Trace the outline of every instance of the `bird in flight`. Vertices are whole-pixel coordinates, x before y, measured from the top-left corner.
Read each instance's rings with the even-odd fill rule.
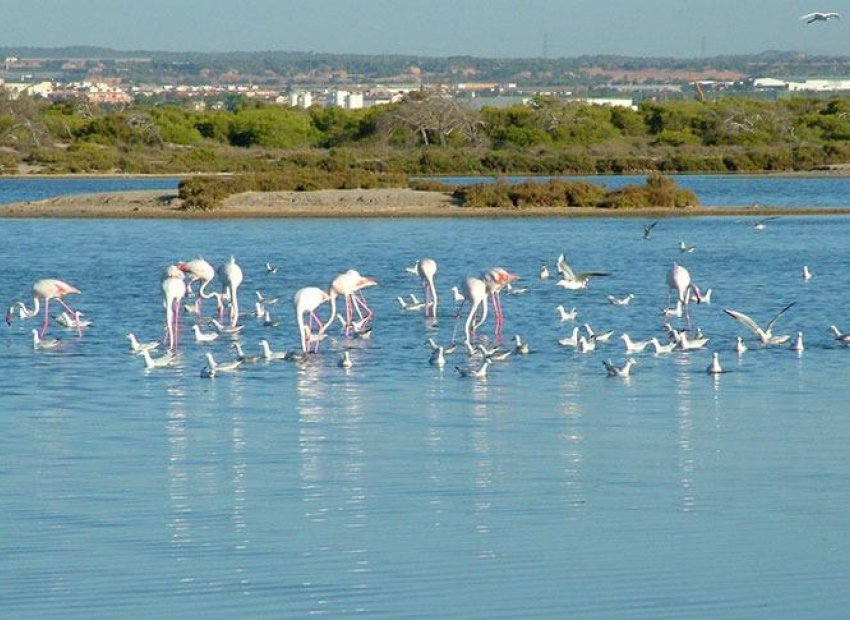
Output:
[[[835,12],[813,12],[802,16],[799,18],[809,24],[819,21],[827,22],[831,19],[836,19],[840,21],[841,17],[839,13]]]
[[[644,231],[643,238],[646,240],[650,240],[651,238],[653,228],[659,223],[655,221],[651,223],[644,226]]]

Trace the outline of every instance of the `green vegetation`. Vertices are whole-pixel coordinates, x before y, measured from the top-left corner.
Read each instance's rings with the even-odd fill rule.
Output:
[[[708,103],[684,102],[644,103],[637,109],[602,107],[538,97],[528,105],[473,110],[438,92],[414,92],[404,102],[354,111],[314,107],[310,111],[234,99],[229,109],[203,111],[172,106],[135,106],[119,109],[100,108],[78,100],[51,104],[40,100],[0,98],[0,164],[5,172],[22,165],[42,173],[93,173],[164,174],[267,172],[294,170],[394,172],[418,175],[461,174],[610,174],[633,173],[803,171],[850,163],[850,101],[797,98],[771,102],[731,99]]]
[[[356,171],[327,171],[312,169],[269,173],[254,173],[230,176],[200,176],[183,180],[179,186],[179,196],[183,202],[183,209],[194,211],[208,211],[216,209],[231,195],[248,192],[293,191],[312,191],[326,189],[412,188],[417,190],[451,193],[463,206],[471,208],[506,208],[510,209],[583,207],[590,208],[633,209],[656,207],[669,208],[681,208],[698,205],[698,199],[692,192],[678,187],[674,181],[657,173],[649,175],[645,186],[628,186],[620,190],[607,190],[595,184],[582,181],[570,182],[554,179],[546,183],[525,182],[518,184],[509,184],[502,181],[491,184],[473,184],[457,187],[429,179],[408,181],[405,174]]]

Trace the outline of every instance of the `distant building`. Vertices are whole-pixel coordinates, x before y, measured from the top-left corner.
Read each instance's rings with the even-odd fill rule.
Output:
[[[306,109],[311,107],[313,102],[312,99],[312,93],[308,91],[293,91],[289,93],[288,102],[290,107],[298,107]]]
[[[364,106],[364,96],[362,92],[354,92],[343,90],[335,90],[332,94],[332,104],[333,106],[351,110],[356,109],[362,109]]]

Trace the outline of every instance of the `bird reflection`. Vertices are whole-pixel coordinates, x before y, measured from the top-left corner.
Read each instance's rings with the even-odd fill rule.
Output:
[[[677,445],[679,452],[677,465],[679,470],[681,491],[681,511],[690,512],[695,508],[695,501],[693,485],[694,481],[695,461],[692,442],[693,421],[692,417],[691,372],[691,363],[689,357],[681,356],[676,362],[680,367],[676,377],[676,394],[678,399],[677,410],[677,424],[678,430]]]

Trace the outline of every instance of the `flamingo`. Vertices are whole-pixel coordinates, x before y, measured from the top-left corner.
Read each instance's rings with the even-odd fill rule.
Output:
[[[417,272],[422,281],[425,299],[425,315],[426,319],[430,315],[431,319],[437,317],[438,298],[434,282],[434,277],[437,270],[437,264],[435,260],[431,258],[423,258],[416,263]]]
[[[46,333],[49,321],[48,310],[50,300],[55,299],[70,315],[75,316],[75,311],[70,308],[63,299],[64,295],[80,293],[77,288],[61,280],[55,279],[43,279],[35,282],[32,288],[33,298],[33,306],[32,310],[27,309],[23,302],[17,301],[8,309],[5,318],[7,324],[11,325],[14,313],[17,309],[20,318],[32,318],[38,315],[41,303],[44,302],[44,318],[39,336],[43,337]],[[78,337],[82,335],[81,326],[77,325]]]
[[[504,316],[501,305],[500,293],[503,288],[513,282],[519,279],[519,276],[511,273],[500,267],[494,267],[485,272],[483,278],[486,285],[487,293],[489,294],[493,304],[495,320],[495,334],[499,336],[502,332],[504,320]]]
[[[464,301],[468,300],[470,303],[470,309],[465,322],[464,332],[465,334],[465,342],[470,343],[476,329],[482,325],[486,319],[488,310],[487,297],[488,291],[486,281],[473,277],[469,277],[464,281],[462,285]],[[482,314],[480,320],[475,321],[475,316],[480,306],[482,309]],[[458,311],[457,318],[459,319],[463,304],[462,303]]]
[[[322,304],[331,300],[331,294],[317,287],[305,287],[298,290],[293,297],[292,301],[295,312],[297,325],[300,337],[302,353],[309,353],[309,344],[315,340],[315,352],[318,352],[318,346],[326,328],[331,323],[330,319],[324,324],[318,317],[315,311]],[[314,321],[318,328],[319,338],[313,339],[312,328]],[[305,324],[304,313],[309,313],[310,318],[309,324]],[[335,312],[332,311],[331,319]]]
[[[187,293],[192,294],[191,285],[196,281],[200,281],[201,283],[198,293],[197,310],[197,314],[201,315],[201,300],[216,297],[218,293],[207,292],[206,289],[215,276],[215,270],[210,263],[201,257],[185,262],[178,262],[177,267],[183,272],[189,275],[189,282],[187,286]]]
[[[377,285],[377,281],[373,278],[361,275],[357,270],[351,269],[335,277],[331,282],[329,293],[331,305],[331,315],[327,322],[329,325],[337,315],[336,304],[336,298],[342,294],[345,301],[346,311],[345,329],[347,334],[351,328],[353,321],[353,312],[356,311],[361,321],[365,319],[367,324],[373,315],[372,310],[367,306],[365,299],[359,291],[365,288]]]
[[[667,275],[668,293],[668,306],[669,304],[669,293],[673,290],[677,291],[677,298],[684,309],[688,330],[692,327],[688,305],[690,300],[690,292],[694,292],[698,303],[701,298],[701,294],[698,287],[692,283],[690,274],[686,268],[674,262]]]
[[[243,272],[232,255],[229,260],[219,267],[218,274],[222,282],[222,294],[230,301],[230,323],[231,327],[235,327],[238,320],[239,313],[237,291],[243,280]],[[221,321],[222,315],[219,318]]]
[[[180,304],[186,293],[186,285],[184,281],[184,273],[178,266],[172,265],[166,269],[166,276],[162,282],[162,288],[166,313],[166,331],[169,349],[173,349],[176,345],[179,328],[179,316]]]

